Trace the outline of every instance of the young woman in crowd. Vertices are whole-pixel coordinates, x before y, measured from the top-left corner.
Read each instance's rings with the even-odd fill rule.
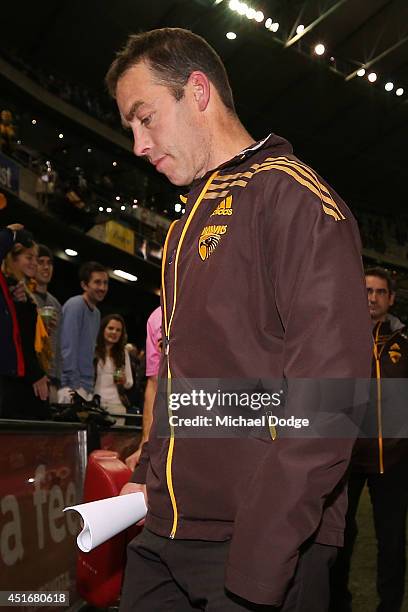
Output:
[[[95,385],[95,393],[101,397],[101,405],[111,412],[122,414],[126,413],[127,401],[125,390],[131,388],[133,384],[133,379],[129,355],[125,347],[127,340],[127,334],[124,320],[121,315],[112,314],[107,316],[102,320],[97,340],[95,359],[96,380]],[[117,425],[123,425],[126,419],[116,418]]]
[[[37,306],[32,294],[33,287],[31,283],[36,271],[37,261],[37,246],[30,235],[23,243],[16,243],[5,257],[2,268],[11,293],[18,291],[21,295],[19,301],[15,301],[15,309],[20,331],[25,367],[25,376],[21,378],[11,377],[4,377],[2,416],[6,418],[35,419],[43,419],[48,417],[48,380],[40,361],[40,356],[46,356],[48,348],[48,337],[43,323],[37,312]]]

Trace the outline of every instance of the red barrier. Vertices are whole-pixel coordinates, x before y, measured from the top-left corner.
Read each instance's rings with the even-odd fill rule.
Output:
[[[78,515],[71,513],[62,514],[64,506],[80,503],[82,491],[86,457],[86,432],[81,425],[73,425],[38,422],[0,421],[0,591],[64,591],[69,593],[70,604],[73,608],[80,602],[75,587],[77,554],[76,537],[79,527]],[[17,607],[13,609],[50,611],[56,609],[48,605],[41,607],[33,603],[30,607]]]
[[[128,428],[121,428],[113,428],[107,431],[101,431],[100,436],[100,448],[106,450],[117,451],[119,458],[123,461],[138,448],[141,437],[141,432],[142,431]]]
[[[128,541],[136,535],[134,527],[117,535],[88,553],[79,552],[77,567],[77,589],[81,596],[90,604],[97,607],[107,607],[115,604],[119,598],[126,558],[126,548]],[[119,460],[117,452],[106,450],[96,450],[89,456],[86,474],[83,499],[84,503],[118,495],[123,485],[129,481],[132,472],[123,462]]]

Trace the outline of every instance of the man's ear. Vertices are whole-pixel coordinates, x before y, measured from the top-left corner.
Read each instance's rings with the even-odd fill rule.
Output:
[[[190,76],[188,82],[191,87],[194,98],[200,111],[205,111],[208,105],[210,98],[210,82],[207,76],[203,72],[199,71],[193,71]]]
[[[389,302],[390,302],[390,306],[394,305],[396,294],[395,292],[391,292]]]
[[[80,285],[83,291],[85,291],[87,288],[87,282],[86,284],[83,280],[82,282],[81,280]]]

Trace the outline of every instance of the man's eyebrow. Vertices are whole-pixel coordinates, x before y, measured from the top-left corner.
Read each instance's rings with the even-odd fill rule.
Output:
[[[131,123],[131,122],[134,118],[134,116],[139,108],[141,106],[145,103],[144,102],[140,100],[133,102],[133,103],[131,107],[125,116],[125,119],[127,123]]]

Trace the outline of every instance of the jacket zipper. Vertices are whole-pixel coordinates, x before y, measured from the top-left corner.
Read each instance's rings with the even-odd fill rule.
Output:
[[[380,474],[384,474],[383,455],[383,445],[382,422],[381,390],[381,375],[380,356],[377,345],[380,326],[381,328],[381,322],[377,329],[375,338],[374,349],[374,353],[376,369],[377,397],[377,416],[378,438],[379,460],[379,468]]]
[[[380,351],[378,351],[378,343],[379,333],[381,326],[380,322],[376,331],[374,346],[374,355],[376,367],[377,395],[377,415],[378,437],[379,461],[379,470],[380,474],[384,474],[384,457],[383,440],[382,417],[382,405],[381,382],[381,368],[380,359],[386,344],[388,344],[393,337],[398,334],[398,331],[391,335]]]
[[[177,221],[174,221],[171,225],[168,231],[163,251],[162,262],[162,276],[163,308],[164,330],[165,334],[164,341],[164,349],[167,365],[167,387],[166,392],[168,417],[170,416],[169,403],[168,399],[171,393],[171,374],[169,360],[169,342],[167,316],[166,293],[164,279],[165,267],[167,259],[168,242],[171,234]],[[173,517],[177,516],[177,505],[174,493],[172,479],[172,474],[170,469],[174,445],[174,429],[169,418],[170,432],[170,436],[168,453],[166,463],[166,481],[173,510]],[[174,519],[173,524],[172,533],[174,528]]]
[[[177,301],[178,262],[182,245],[189,226],[211,183],[218,174],[218,171],[214,171],[208,179],[193,206],[185,223],[178,242],[174,259],[174,275],[173,300],[170,317],[168,321],[164,276],[169,238],[176,222],[171,225],[168,232],[163,252],[162,265],[163,315],[165,331],[165,353],[167,364],[167,409],[168,415],[170,418],[169,399],[171,392],[171,381],[172,377],[170,365],[170,342],[171,338],[170,334]],[[172,465],[175,441],[174,432],[174,428],[169,418],[170,438],[166,461],[166,480],[173,511],[173,519],[172,528],[169,536],[172,540],[177,532],[178,518],[178,513],[177,502],[174,490],[173,482]]]

